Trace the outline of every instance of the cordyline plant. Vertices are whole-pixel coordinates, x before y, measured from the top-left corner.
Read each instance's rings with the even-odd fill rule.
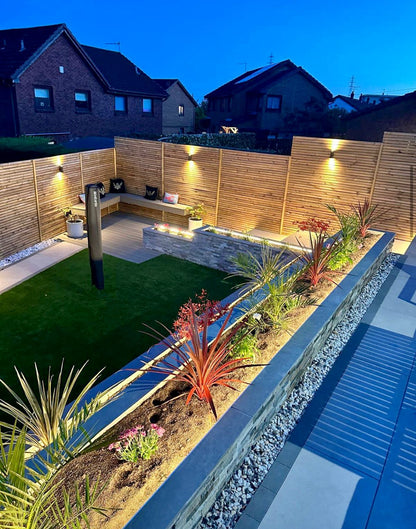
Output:
[[[228,312],[214,340],[210,343],[208,337],[208,328],[210,324],[209,313],[204,313],[201,319],[191,306],[189,333],[191,340],[179,346],[172,339],[166,338],[159,332],[149,327],[152,332],[151,336],[158,338],[176,354],[179,363],[166,359],[161,361],[159,365],[153,366],[148,370],[172,376],[176,380],[188,383],[191,387],[186,401],[187,405],[194,395],[199,399],[208,403],[216,420],[217,414],[211,392],[213,386],[224,386],[231,389],[236,390],[233,384],[243,382],[232,375],[237,369],[257,366],[260,364],[246,364],[247,360],[243,358],[237,358],[227,359],[238,343],[238,339],[233,344],[232,339],[244,324],[235,325],[229,333],[225,332],[233,310]]]
[[[303,249],[300,259],[306,265],[301,275],[302,279],[310,282],[311,286],[316,286],[323,278],[327,279],[336,284],[329,275],[331,271],[329,266],[331,260],[339,250],[340,246],[340,241],[337,239],[327,240],[327,235],[323,230],[313,235],[313,238],[310,232],[310,249],[305,248],[298,240],[298,243]]]
[[[357,206],[352,205],[351,207],[355,214],[358,220],[358,229],[359,235],[363,238],[367,236],[369,230],[376,220],[380,218],[385,212],[378,209],[378,205],[372,205],[367,197],[362,204],[359,201]]]

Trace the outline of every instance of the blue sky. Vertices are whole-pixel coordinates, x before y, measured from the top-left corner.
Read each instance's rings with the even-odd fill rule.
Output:
[[[183,0],[150,2],[141,0],[109,1],[75,0],[53,3],[46,7],[37,0],[20,0],[16,2],[1,0],[0,29],[53,24],[64,21],[81,44],[112,49],[118,49],[105,43],[121,41],[121,52],[153,78],[179,78],[196,99],[201,100],[205,94],[244,72],[245,64],[248,70],[268,64],[271,52],[275,62],[288,59],[307,70],[334,94],[348,94],[351,77],[355,78],[355,93],[385,93],[397,95],[416,90],[416,40],[414,36],[414,22],[416,18],[416,1],[404,0],[395,4],[389,0],[336,1],[286,0],[265,1],[229,0],[202,2]]]

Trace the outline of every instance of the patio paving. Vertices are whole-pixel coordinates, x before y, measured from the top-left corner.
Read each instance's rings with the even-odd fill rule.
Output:
[[[102,231],[103,253],[133,262],[140,263],[158,256],[158,252],[149,250],[143,247],[142,229],[153,224],[153,220],[130,214],[116,212],[102,219]],[[28,257],[0,271],[0,294],[61,261],[88,247],[87,235],[82,239],[71,239],[66,234],[56,237],[60,242]]]
[[[389,529],[416,529],[416,239],[401,259],[382,288],[294,430],[237,524],[236,529]]]

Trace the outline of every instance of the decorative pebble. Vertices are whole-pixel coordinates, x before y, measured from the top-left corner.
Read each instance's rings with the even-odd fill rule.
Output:
[[[20,252],[14,254],[0,261],[0,270],[1,270],[25,258],[38,252],[59,242],[59,239],[49,239],[38,243]]]
[[[298,385],[293,391],[271,421],[258,441],[251,448],[240,467],[225,486],[207,514],[199,525],[199,529],[219,529],[225,527],[232,529],[252,496],[262,481],[281,450],[286,439],[296,425],[305,409],[359,323],[380,288],[390,273],[399,257],[397,254],[390,254],[383,262],[347,313],[347,315],[331,334],[321,351],[317,354]]]

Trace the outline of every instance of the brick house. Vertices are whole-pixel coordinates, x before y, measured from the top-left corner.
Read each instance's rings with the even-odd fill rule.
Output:
[[[332,98],[332,94],[320,83],[302,68],[297,66],[288,59],[279,63],[249,71],[216,89],[205,96],[208,101],[208,114],[211,119],[211,129],[216,132],[223,126],[235,126],[241,131],[263,132],[275,135],[291,133],[291,126],[288,122],[290,118],[301,112],[314,112],[323,113],[327,109],[328,103]]]
[[[195,131],[195,109],[198,105],[194,98],[189,93],[178,79],[154,79],[169,96],[163,103],[162,107],[163,119],[162,118],[163,126],[163,135],[187,133]]]
[[[382,103],[374,105],[360,112],[357,112],[344,118],[344,122],[345,138],[350,139],[364,141],[383,141],[383,136],[385,131],[392,132],[399,132],[416,133],[416,91],[401,96],[395,97]]]
[[[166,92],[143,72],[120,53],[87,46],[81,46],[64,24],[50,26],[5,30],[0,30],[0,136],[37,135],[50,135],[58,138],[94,135],[109,136],[139,133],[160,135],[162,131],[162,102],[167,96]]]

